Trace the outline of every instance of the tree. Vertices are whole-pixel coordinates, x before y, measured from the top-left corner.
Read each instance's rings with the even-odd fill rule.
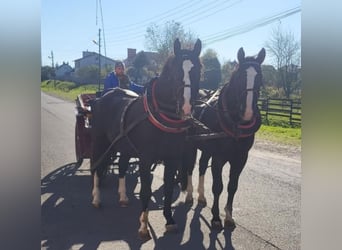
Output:
[[[204,79],[202,83],[201,82],[202,88],[203,88],[215,90],[217,89],[222,79],[221,74],[221,66],[219,61],[217,57],[217,53],[212,49],[207,49],[201,58],[204,70],[204,74],[203,75]]]
[[[98,83],[98,81],[99,67],[92,65],[84,67],[83,67],[79,69],[76,73],[82,83],[90,83],[94,84]]]
[[[143,72],[144,72],[143,68],[149,64],[148,58],[144,52],[143,50],[136,55],[136,57],[133,62],[133,66],[136,70],[137,75],[136,76],[136,82],[140,82],[143,78]]]
[[[175,39],[177,38],[181,41],[184,48],[188,48],[192,47],[196,40],[195,35],[191,31],[185,32],[183,26],[178,22],[170,21],[165,23],[163,27],[156,25],[158,24],[153,24],[147,28],[145,38],[145,45],[148,50],[157,52],[161,56],[158,60],[158,64],[163,65],[168,57],[173,54],[173,47]]]
[[[136,56],[132,64],[132,66],[127,69],[127,73],[132,80],[136,83],[143,85],[147,80],[152,78],[151,74],[148,70],[148,66],[150,65],[150,61],[148,57],[144,51],[140,51]]]
[[[54,68],[53,68],[49,66],[44,66],[42,67],[41,68],[41,81],[45,81],[46,80],[51,79],[55,76],[55,72]]]
[[[222,85],[228,83],[231,77],[232,73],[234,70],[237,64],[237,62],[235,61],[226,61],[222,66],[221,73],[222,71]]]
[[[289,32],[284,33],[279,25],[277,28],[273,29],[271,35],[271,39],[265,43],[265,46],[269,55],[273,58],[277,69],[277,81],[279,85],[283,90],[286,97],[289,98],[298,87],[301,84],[298,84],[298,76],[300,60],[300,43],[294,39],[293,33]]]

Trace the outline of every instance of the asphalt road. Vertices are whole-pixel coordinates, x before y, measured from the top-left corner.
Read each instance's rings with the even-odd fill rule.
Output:
[[[175,190],[174,216],[179,228],[178,234],[167,234],[164,227],[165,221],[162,214],[163,166],[159,164],[153,174],[152,199],[150,203],[149,223],[152,239],[145,242],[138,239],[137,232],[139,225],[138,219],[140,209],[139,190],[140,184],[136,167],[132,166],[127,177],[127,188],[130,205],[126,208],[119,207],[117,190],[118,182],[117,170],[113,167],[113,172],[106,178],[102,192],[103,208],[94,209],[91,204],[91,179],[89,169],[89,161],[85,159],[80,168],[75,163],[74,137],[75,115],[75,104],[49,96],[42,92],[41,99],[41,212],[42,219],[41,249],[166,249],[189,249],[193,250],[208,249],[241,249],[245,250],[264,249],[300,249],[300,233],[301,169],[300,154],[275,149],[257,141],[250,154],[247,164],[241,175],[239,188],[235,197],[234,216],[237,226],[233,232],[223,230],[219,232],[210,230],[212,196],[211,191],[211,175],[209,167],[206,177],[206,195],[208,203],[206,207],[197,206],[196,195],[192,206],[181,204],[184,199],[177,186]],[[225,183],[220,206],[223,220],[223,208],[227,198],[226,191],[227,183]],[[223,180],[228,180],[229,165],[224,167]],[[194,172],[194,188],[197,184],[198,171]]]

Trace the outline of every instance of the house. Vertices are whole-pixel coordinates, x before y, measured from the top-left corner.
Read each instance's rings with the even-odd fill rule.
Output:
[[[55,78],[58,80],[63,80],[61,81],[69,80],[72,72],[73,72],[73,68],[67,63],[63,62],[63,64],[59,66],[56,67],[55,72]]]
[[[99,58],[99,54],[95,52],[83,51],[82,54],[82,58],[74,60],[75,64],[75,69],[71,76],[73,81],[79,84],[86,83],[96,83],[99,81],[98,76],[92,76],[81,74],[79,74],[81,68],[82,69],[90,66],[94,66],[98,69],[100,63],[101,70],[102,76],[103,76],[104,71],[106,75],[106,73],[113,70],[115,63],[119,60],[114,60],[105,56],[101,55]],[[156,73],[159,71],[157,62],[159,54],[152,52],[144,52],[149,60],[149,65],[146,66],[148,70]],[[132,65],[135,59],[137,54],[135,49],[127,48],[127,59],[123,60],[127,69]],[[105,79],[100,79],[100,82],[103,83]],[[146,79],[143,80],[147,81]],[[100,57],[100,62],[99,61]]]
[[[112,69],[114,66],[116,61],[110,58],[106,57],[102,55],[99,58],[99,54],[95,52],[83,51],[82,58],[81,58],[74,60],[75,64],[75,72],[76,72],[81,68],[91,66],[99,66],[99,60],[100,58],[101,69],[104,69],[108,67]]]

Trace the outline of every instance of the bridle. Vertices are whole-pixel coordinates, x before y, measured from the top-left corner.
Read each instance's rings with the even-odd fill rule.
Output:
[[[155,93],[155,89],[158,78],[154,78],[151,83],[144,93],[143,98],[144,109],[148,116],[149,121],[155,126],[161,130],[165,132],[172,133],[181,133],[188,129],[191,126],[188,120],[180,119],[178,115],[169,111],[165,110],[165,105],[162,107],[160,107],[160,102],[158,103],[156,99]]]
[[[245,93],[252,92],[256,95],[252,98],[258,98],[260,85],[254,84],[253,88],[247,88],[242,91],[237,98],[238,102],[236,106],[238,109],[238,115],[233,117],[232,112],[232,107],[228,105],[228,101],[227,99],[230,93],[232,86],[228,86],[234,83],[230,83],[229,85],[224,86],[221,90],[217,111],[218,119],[221,128],[226,134],[235,138],[242,138],[250,136],[254,134],[259,128],[261,124],[261,119],[259,111],[257,105],[253,103],[254,110],[252,119],[248,122],[243,121],[240,118],[239,109],[241,106],[242,100],[242,96],[245,96]],[[260,64],[256,62],[244,62],[239,65],[237,71],[241,70],[240,66],[254,66],[254,68],[258,67],[259,69]]]

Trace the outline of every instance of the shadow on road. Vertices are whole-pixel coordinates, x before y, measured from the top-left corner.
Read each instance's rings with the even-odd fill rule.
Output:
[[[75,162],[61,167],[49,174],[41,180],[41,224],[42,228],[41,249],[68,249],[101,249],[101,244],[113,242],[113,246],[105,249],[140,249],[144,243],[138,238],[139,218],[141,205],[138,194],[135,190],[139,180],[137,171],[130,171],[126,177],[127,183],[127,194],[130,200],[129,207],[121,208],[118,203],[119,198],[117,193],[118,181],[118,174],[111,173],[106,177],[101,190],[102,208],[96,209],[91,206],[91,194],[92,180],[89,171],[81,169]],[[161,228],[153,228],[150,223],[150,228],[154,249],[205,249],[200,223],[201,219],[209,227],[209,223],[201,216],[202,206],[193,207],[182,204],[174,207],[174,217],[178,224],[179,230],[176,234],[165,233],[158,237],[155,231]],[[150,211],[163,209],[163,185],[158,189],[153,191],[153,198],[149,205]],[[226,241],[231,245],[222,246],[217,237],[217,233],[210,233],[210,249],[216,249],[217,243],[224,249],[234,249],[231,244],[231,235],[225,235]],[[188,240],[181,246],[188,219],[191,219],[189,229]],[[178,186],[175,190],[174,200],[180,195]],[[192,217],[188,216],[189,210],[193,213]],[[156,222],[164,225],[165,220]]]

